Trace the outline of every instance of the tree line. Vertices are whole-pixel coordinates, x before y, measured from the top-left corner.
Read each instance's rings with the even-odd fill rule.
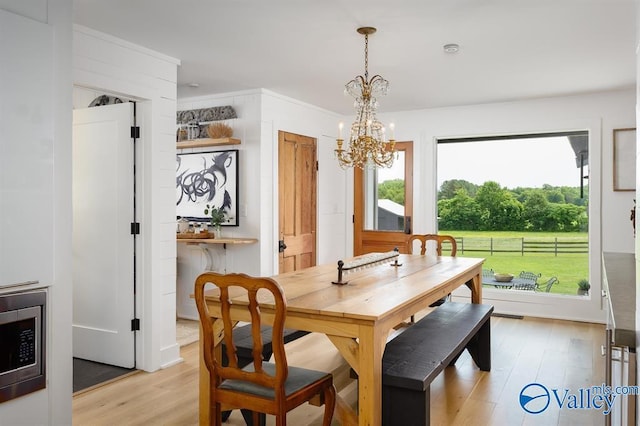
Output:
[[[440,230],[470,230],[517,231],[586,232],[588,228],[588,218],[587,214],[588,198],[581,198],[579,187],[556,187],[546,184],[541,188],[527,188],[519,187],[512,189],[500,186],[497,182],[488,181],[480,186],[464,180],[449,180],[442,183],[438,193],[438,214]],[[401,179],[380,183],[378,194],[380,199],[387,198],[404,206],[404,183]],[[585,187],[584,194],[589,192]]]
[[[588,230],[587,204],[589,200],[580,197],[580,190],[576,187],[556,187],[546,184],[541,188],[522,188],[508,189],[493,181],[488,181],[479,186],[464,180],[449,180],[442,183],[438,196],[439,229],[448,230],[533,231],[572,232]]]

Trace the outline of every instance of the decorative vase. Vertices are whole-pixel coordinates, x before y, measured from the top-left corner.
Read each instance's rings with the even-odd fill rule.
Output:
[[[177,221],[177,232],[180,233],[185,233],[188,231],[189,227],[189,221],[186,219],[182,218]]]

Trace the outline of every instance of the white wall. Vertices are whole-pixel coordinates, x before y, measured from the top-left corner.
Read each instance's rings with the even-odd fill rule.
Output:
[[[258,238],[258,244],[229,246],[226,250],[219,246],[209,247],[220,270],[267,276],[278,272],[278,184],[277,180],[278,154],[278,131],[282,130],[316,138],[318,142],[318,224],[317,263],[333,262],[344,256],[346,248],[345,193],[346,172],[339,169],[332,157],[336,136],[326,136],[337,131],[338,115],[305,103],[264,90],[257,90],[218,95],[181,99],[178,103],[178,110],[185,110],[228,105],[233,106],[239,118],[226,122],[234,129],[234,138],[241,139],[241,145],[223,147],[186,149],[182,152],[197,152],[228,149],[239,149],[240,159],[239,193],[240,225],[236,227],[223,227],[223,235],[227,237],[243,237]],[[178,243],[178,316],[190,318],[195,317],[196,311],[190,296],[195,278],[203,271],[206,260],[199,248]]]
[[[351,214],[348,210],[349,200],[353,199],[352,192],[347,192],[347,181],[352,181],[352,172],[341,170],[334,157],[339,120],[343,120],[342,116],[314,106],[268,91],[264,91],[262,113],[263,138],[261,160],[262,179],[261,204],[265,213],[263,229],[261,235],[265,267],[271,262],[271,268],[265,268],[264,272],[274,274],[278,272],[278,257],[277,253],[278,233],[278,132],[283,131],[316,138],[319,167],[317,178],[317,264],[332,263],[351,255],[353,246],[347,247],[347,235],[352,233]]]
[[[25,17],[23,29],[42,23],[47,24],[52,35],[47,41],[47,48],[51,54],[50,69],[42,69],[49,87],[45,88],[53,102],[38,105],[39,99],[47,99],[28,69],[12,77],[15,87],[3,87],[0,96],[4,102],[11,103],[13,110],[24,107],[21,112],[23,117],[10,123],[2,122],[3,137],[0,141],[0,150],[5,155],[11,152],[10,147],[20,144],[47,158],[50,182],[48,201],[43,197],[41,207],[49,212],[44,222],[50,228],[40,242],[34,244],[52,245],[43,253],[44,258],[31,258],[29,261],[51,266],[42,283],[48,286],[47,375],[47,389],[0,404],[0,423],[16,425],[49,424],[71,424],[72,363],[71,346],[71,314],[70,310],[71,286],[71,124],[71,31],[72,2],[68,0],[44,0],[25,2],[0,0],[0,9]],[[17,31],[3,38],[3,42],[33,53],[27,40],[32,37]],[[22,218],[27,226],[41,222],[32,209],[21,206]],[[23,124],[25,132],[19,137],[11,137],[11,126],[18,126],[18,131]],[[15,158],[17,167],[34,172],[33,160],[20,166],[19,158]],[[17,226],[21,223],[13,223],[9,226]],[[48,64],[45,59],[40,65]],[[38,138],[31,137],[39,132]]]
[[[260,129],[259,123],[260,111],[260,91],[249,91],[229,94],[205,96],[182,99],[178,102],[177,110],[187,110],[229,105],[234,107],[238,118],[225,121],[233,130],[233,137],[241,141],[240,145],[184,149],[178,152],[183,153],[215,151],[234,149],[239,150],[239,210],[238,227],[222,226],[222,236],[227,237],[236,237],[259,238],[261,218],[260,209],[259,175]],[[195,278],[205,270],[206,259],[201,250],[196,246],[178,243],[177,256],[178,269],[177,274],[177,315],[183,318],[198,318],[192,295]],[[252,275],[261,275],[260,244],[227,245],[226,251],[221,245],[211,245],[207,247],[214,261],[214,269],[218,271],[243,272]],[[174,118],[174,132],[177,125]],[[176,203],[174,191],[173,206]]]
[[[142,147],[136,173],[142,177],[142,183],[137,189],[137,212],[141,227],[137,257],[138,264],[137,275],[137,312],[142,324],[137,343],[137,367],[149,371],[168,366],[181,360],[175,334],[176,279],[175,211],[168,206],[175,206],[175,123],[177,70],[178,60],[99,32],[80,26],[74,26],[73,82],[76,86],[138,100],[138,124],[141,128],[141,137],[138,142]]]
[[[414,232],[432,232],[436,230],[436,140],[440,138],[586,129],[590,131],[589,173],[591,230],[590,235],[591,256],[589,261],[593,295],[599,295],[601,283],[601,250],[616,251],[632,251],[634,242],[628,214],[633,203],[634,194],[627,192],[612,192],[612,134],[614,128],[633,127],[635,122],[634,112],[635,94],[632,90],[577,96],[542,99],[518,102],[489,104],[380,114],[382,122],[392,121],[396,122],[396,138],[401,141],[414,140]],[[599,321],[603,321],[599,298],[593,296],[591,301],[574,304],[564,298],[539,296],[536,304],[516,302],[512,300],[507,304],[492,298],[491,291],[485,291],[485,300],[491,300],[499,311],[536,316]],[[487,159],[478,159],[479,167]]]

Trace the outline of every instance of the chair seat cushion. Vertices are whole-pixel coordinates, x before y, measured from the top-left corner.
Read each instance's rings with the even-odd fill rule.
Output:
[[[290,395],[303,388],[321,379],[326,376],[330,376],[330,374],[324,372],[289,366],[287,379],[285,383],[285,395]],[[275,398],[273,389],[257,385],[248,381],[236,380],[224,380],[219,387],[223,389],[247,393],[271,399]],[[263,363],[263,370],[270,375],[275,375],[275,364],[271,363]],[[254,372],[254,367],[252,363],[242,369],[245,371]]]

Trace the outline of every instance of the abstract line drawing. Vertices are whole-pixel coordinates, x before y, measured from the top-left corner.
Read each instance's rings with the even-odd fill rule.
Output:
[[[226,211],[229,218],[222,226],[238,226],[238,150],[228,150],[224,151],[177,154],[177,163],[176,186],[177,196],[176,211],[177,215],[190,221],[205,222],[210,219],[203,213],[207,204],[217,208],[222,208]]]

